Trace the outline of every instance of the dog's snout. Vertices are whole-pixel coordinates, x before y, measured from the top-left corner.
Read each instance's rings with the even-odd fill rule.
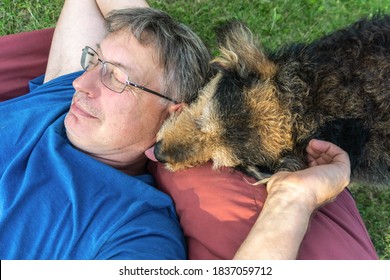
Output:
[[[162,163],[167,163],[167,162],[162,155],[161,150],[162,141],[158,141],[158,143],[157,141],[154,147],[154,155],[157,160]]]

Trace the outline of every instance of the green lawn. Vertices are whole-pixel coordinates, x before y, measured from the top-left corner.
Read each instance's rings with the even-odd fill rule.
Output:
[[[258,35],[265,47],[274,48],[293,41],[307,42],[338,28],[342,27],[361,17],[379,12],[385,12],[390,13],[390,0],[301,0],[261,0],[257,1],[239,0],[230,1],[220,0],[211,1],[199,0],[190,1],[178,0],[168,0],[164,1],[150,0],[151,6],[165,10],[181,21],[192,27],[215,53],[215,38],[213,30],[220,23],[226,20],[234,18],[240,19],[246,22],[254,33]],[[0,0],[0,35],[54,26],[63,2],[59,0]],[[360,212],[366,224],[378,253],[381,259],[390,259],[390,190],[380,191],[368,186],[355,186],[352,190]]]

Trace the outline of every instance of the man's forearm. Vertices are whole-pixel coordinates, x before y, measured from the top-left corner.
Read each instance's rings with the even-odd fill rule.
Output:
[[[305,235],[313,209],[309,207],[298,198],[295,204],[291,202],[294,200],[286,200],[275,197],[268,197],[260,215],[245,241],[235,255],[234,259],[296,259],[300,245]]]
[[[148,6],[147,2],[142,0],[75,0],[66,0],[63,7],[60,17],[57,23],[56,28],[51,47],[48,64],[45,77],[46,82],[58,76],[80,70],[82,69],[79,62],[81,49],[86,45],[93,46],[100,41],[106,36],[107,32],[104,21],[104,17],[111,11],[117,9],[141,6]]]

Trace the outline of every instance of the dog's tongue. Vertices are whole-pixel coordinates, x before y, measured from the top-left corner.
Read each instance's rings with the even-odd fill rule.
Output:
[[[151,160],[156,162],[158,161],[155,156],[154,153],[154,146],[153,146],[145,151],[145,155]]]

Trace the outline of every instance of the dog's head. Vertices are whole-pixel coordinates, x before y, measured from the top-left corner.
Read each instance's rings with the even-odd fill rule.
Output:
[[[178,115],[172,116],[164,123],[157,136],[157,141],[154,151],[156,158],[161,162],[166,163],[167,168],[173,171],[180,169],[197,165],[213,159],[215,165],[233,166],[237,165],[236,160],[227,158],[234,153],[230,150],[226,150],[227,148],[222,141],[222,135],[225,130],[224,126],[225,124],[221,122],[220,113],[215,102],[214,95],[222,75],[218,74],[211,82],[207,84],[202,93],[194,103],[189,106],[184,108]]]
[[[283,131],[287,128],[279,124],[283,121],[283,111],[275,95],[275,89],[271,79],[275,75],[276,67],[263,53],[255,43],[251,32],[245,25],[239,22],[232,22],[223,28],[220,34],[220,55],[212,61],[213,66],[217,67],[218,73],[205,87],[200,93],[198,99],[179,114],[168,119],[159,132],[154,152],[157,159],[162,162],[172,171],[200,164],[212,160],[215,167],[224,166],[235,167],[240,165],[245,167],[262,163],[269,165],[277,158],[288,140]]]

